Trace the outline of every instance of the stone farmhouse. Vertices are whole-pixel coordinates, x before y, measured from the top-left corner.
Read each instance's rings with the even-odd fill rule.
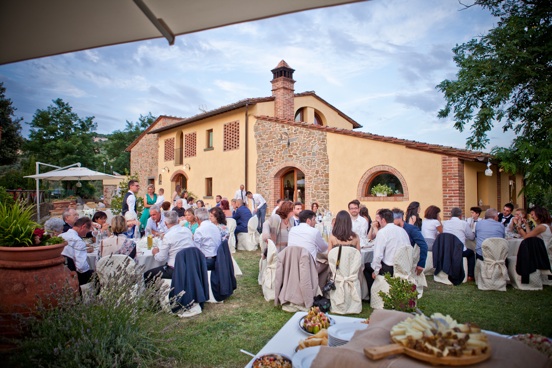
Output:
[[[489,207],[500,208],[508,201],[523,204],[523,197],[515,197],[523,183],[521,175],[510,175],[501,172],[489,154],[355,131],[362,126],[314,92],[294,93],[293,70],[283,59],[272,71],[272,95],[268,97],[250,98],[187,118],[160,116],[126,149],[131,152],[131,173],[138,173],[143,191],[148,183],[165,189],[165,195],[168,199],[178,183],[213,206],[217,194],[230,198],[243,183],[247,190],[261,194],[267,201],[270,212],[279,197],[303,202],[308,209],[313,201],[333,213],[346,208],[349,201],[356,198],[366,205],[372,215],[377,209],[397,207],[405,209],[411,201],[419,201],[423,210],[430,205],[438,205],[442,210],[442,217],[448,217],[451,208],[457,206],[469,214],[469,207],[481,204],[484,209]],[[378,184],[385,184],[391,189],[387,196],[375,195],[371,189]],[[485,175],[486,168],[492,169],[492,176]]]

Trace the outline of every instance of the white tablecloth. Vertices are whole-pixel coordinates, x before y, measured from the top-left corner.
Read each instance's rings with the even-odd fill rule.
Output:
[[[310,336],[303,332],[299,326],[300,319],[308,313],[304,312],[296,312],[262,349],[258,352],[257,356],[268,353],[277,353],[284,354],[292,358],[295,353],[295,349],[300,341]],[[336,324],[359,321],[359,322],[363,320],[362,318],[356,318],[329,314],[334,319]],[[255,358],[252,358],[250,362],[245,367],[250,368]]]
[[[152,254],[152,250],[147,250],[147,240],[145,237],[138,243],[137,250],[137,255],[135,259],[137,262],[138,266],[144,266],[144,270],[146,271],[153,268],[163,266],[165,262],[157,262]],[[91,268],[95,270],[96,266],[97,256],[97,250],[92,253],[88,253],[87,259],[89,264]],[[158,246],[158,241],[162,241],[155,238],[154,246]]]
[[[373,259],[373,254],[374,248],[372,247],[364,247],[366,248],[361,248],[362,262],[362,264],[371,263]]]

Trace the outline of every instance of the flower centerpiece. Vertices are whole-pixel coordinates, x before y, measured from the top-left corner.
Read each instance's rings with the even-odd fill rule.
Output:
[[[407,280],[397,277],[392,277],[388,272],[384,276],[390,287],[388,293],[379,290],[378,294],[383,300],[385,309],[390,309],[399,311],[410,312],[415,311],[418,292],[416,286]]]
[[[371,190],[371,194],[377,196],[385,196],[392,195],[395,193],[394,192],[388,185],[384,184],[376,184],[378,185],[373,186]]]

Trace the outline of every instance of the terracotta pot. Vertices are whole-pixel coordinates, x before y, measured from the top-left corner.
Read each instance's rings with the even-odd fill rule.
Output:
[[[37,300],[41,299],[45,305],[57,305],[56,296],[67,283],[77,293],[79,289],[77,277],[64,264],[64,258],[61,253],[66,243],[47,246],[19,247],[0,247],[0,272],[2,276],[0,284],[0,335],[11,337],[17,337],[20,333],[16,314],[29,315],[36,311]]]

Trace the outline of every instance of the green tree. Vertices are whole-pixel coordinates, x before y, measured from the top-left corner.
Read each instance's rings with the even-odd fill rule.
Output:
[[[445,80],[436,87],[445,95],[446,105],[439,113],[439,117],[443,118],[453,114],[456,129],[462,131],[470,125],[471,134],[467,141],[467,148],[484,149],[489,142],[487,135],[495,123],[502,123],[503,132],[513,130],[517,135],[509,148],[495,148],[491,151],[501,160],[501,166],[508,172],[523,172],[525,176],[525,192],[531,202],[543,197],[543,192],[550,192],[552,180],[552,2],[548,0],[478,0],[471,6],[482,6],[498,18],[497,25],[485,35],[454,48],[454,60],[459,68],[456,80]]]
[[[5,92],[6,90],[2,82],[0,82],[0,148],[0,165],[10,165],[16,163],[19,153],[18,153],[23,143],[23,139],[21,135],[21,123],[22,118],[15,118],[14,114],[16,109],[12,106],[12,100],[5,97]]]
[[[96,155],[99,149],[93,140],[97,124],[93,121],[94,117],[81,118],[72,111],[72,107],[61,99],[57,99],[45,110],[37,110],[30,124],[31,128],[28,141],[25,145],[25,150],[39,158],[43,162],[59,166],[64,166],[79,162],[84,166],[93,169],[100,169]]]
[[[136,123],[132,122],[126,121],[126,125],[124,130],[117,130],[110,134],[107,141],[103,143],[102,150],[105,155],[109,168],[113,165],[113,170],[119,173],[123,173],[130,170],[130,153],[124,150],[148,127],[153,123],[155,119],[150,112],[145,116],[141,115]]]

